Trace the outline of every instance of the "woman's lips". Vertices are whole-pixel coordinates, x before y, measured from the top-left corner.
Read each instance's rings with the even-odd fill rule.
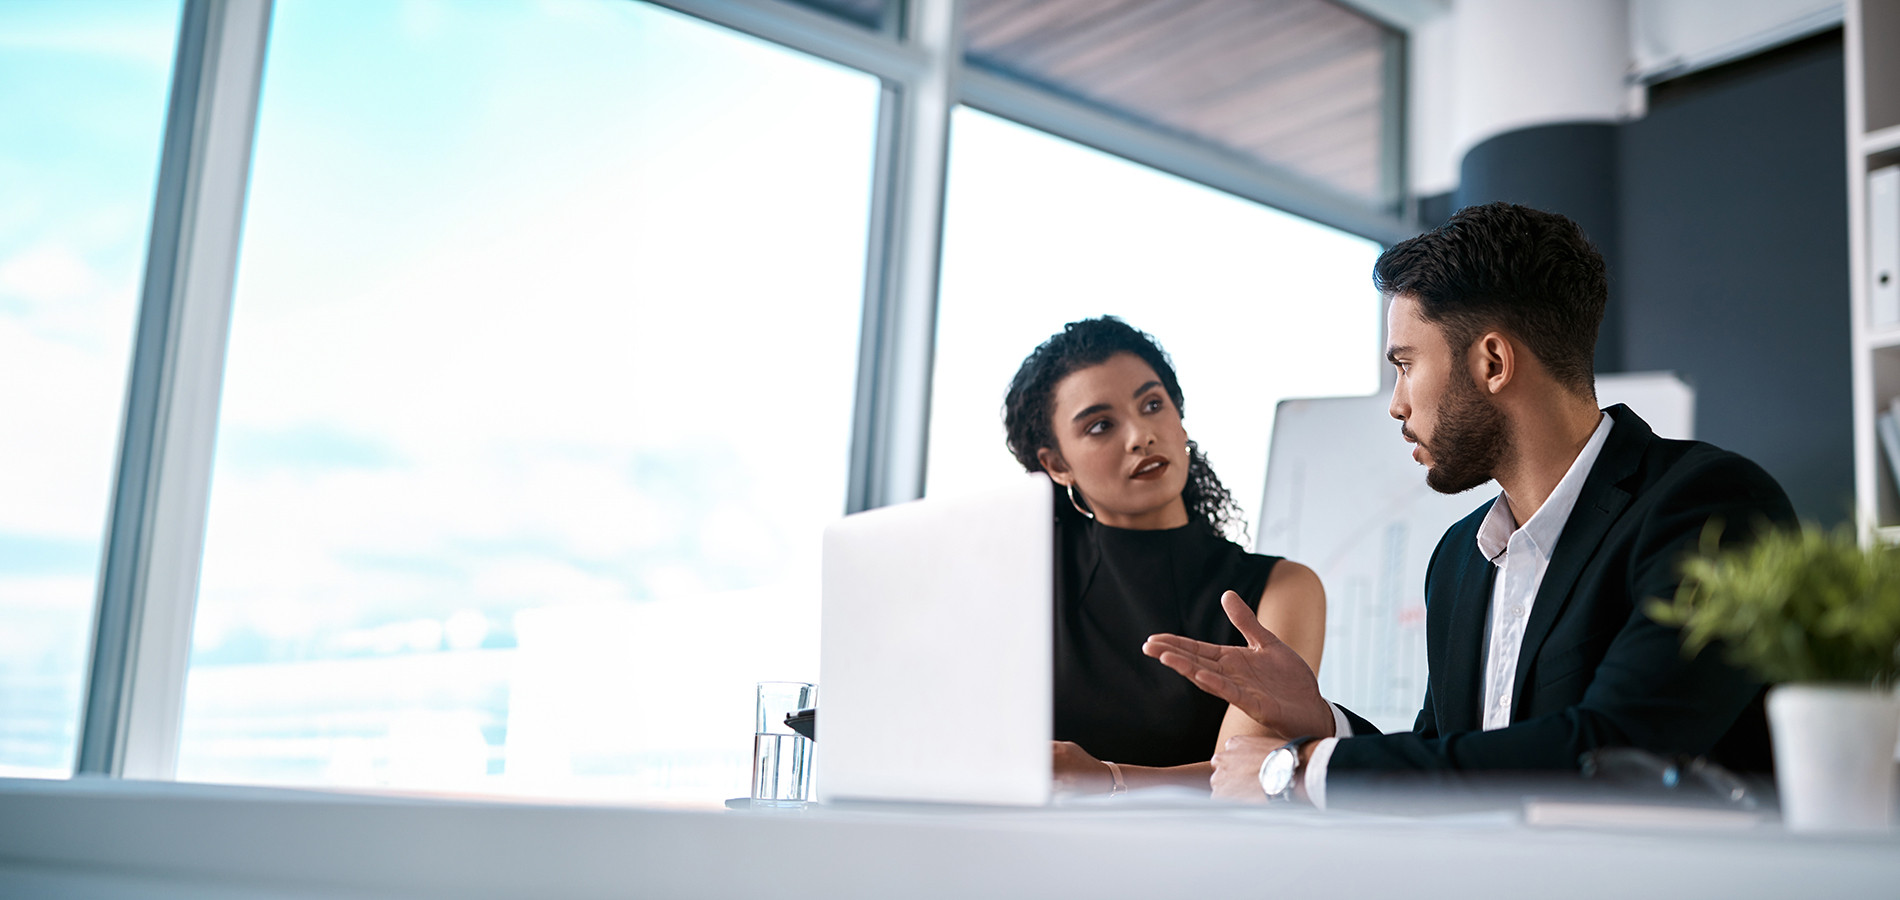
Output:
[[[1168,459],[1159,456],[1146,458],[1138,464],[1130,478],[1137,480],[1149,480],[1159,477],[1169,465]]]

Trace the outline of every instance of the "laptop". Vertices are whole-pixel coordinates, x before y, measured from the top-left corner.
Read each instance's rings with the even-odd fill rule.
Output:
[[[1053,675],[1054,492],[1046,476],[1034,473],[1017,483],[969,496],[930,498],[848,516],[826,529],[823,548],[820,701],[815,780],[819,799],[1039,805],[1050,800]]]

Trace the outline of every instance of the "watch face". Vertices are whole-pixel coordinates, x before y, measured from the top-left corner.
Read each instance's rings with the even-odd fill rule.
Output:
[[[1297,768],[1298,758],[1297,752],[1283,747],[1270,752],[1263,761],[1258,778],[1264,791],[1268,796],[1274,796],[1284,793],[1290,786]]]

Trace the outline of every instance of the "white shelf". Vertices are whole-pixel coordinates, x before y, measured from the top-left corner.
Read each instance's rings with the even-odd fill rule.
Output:
[[[1867,315],[1872,289],[1865,275],[1868,266],[1867,195],[1869,168],[1873,161],[1889,162],[1900,150],[1900,125],[1868,129],[1868,113],[1878,108],[1882,125],[1891,121],[1894,84],[1868,84],[1868,59],[1885,60],[1900,50],[1900,18],[1895,17],[1889,0],[1847,0],[1843,3],[1848,177],[1850,296],[1859,330],[1851,351],[1854,388],[1855,473],[1857,518],[1865,538],[1900,546],[1900,500],[1877,434],[1877,415],[1900,394],[1900,325],[1873,328]],[[1870,6],[1876,13],[1872,24],[1866,15]]]
[[[1900,148],[1900,126],[1895,126],[1864,134],[1861,141],[1861,148],[1863,155],[1872,155]]]

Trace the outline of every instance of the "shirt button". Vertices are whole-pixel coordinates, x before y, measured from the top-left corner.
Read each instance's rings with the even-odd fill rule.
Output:
[[[1509,704],[1509,697],[1500,697],[1497,705],[1501,708],[1506,708]]]
[[[1511,615],[1515,617],[1521,617],[1525,615],[1525,608],[1521,606],[1514,606],[1511,610]]]

